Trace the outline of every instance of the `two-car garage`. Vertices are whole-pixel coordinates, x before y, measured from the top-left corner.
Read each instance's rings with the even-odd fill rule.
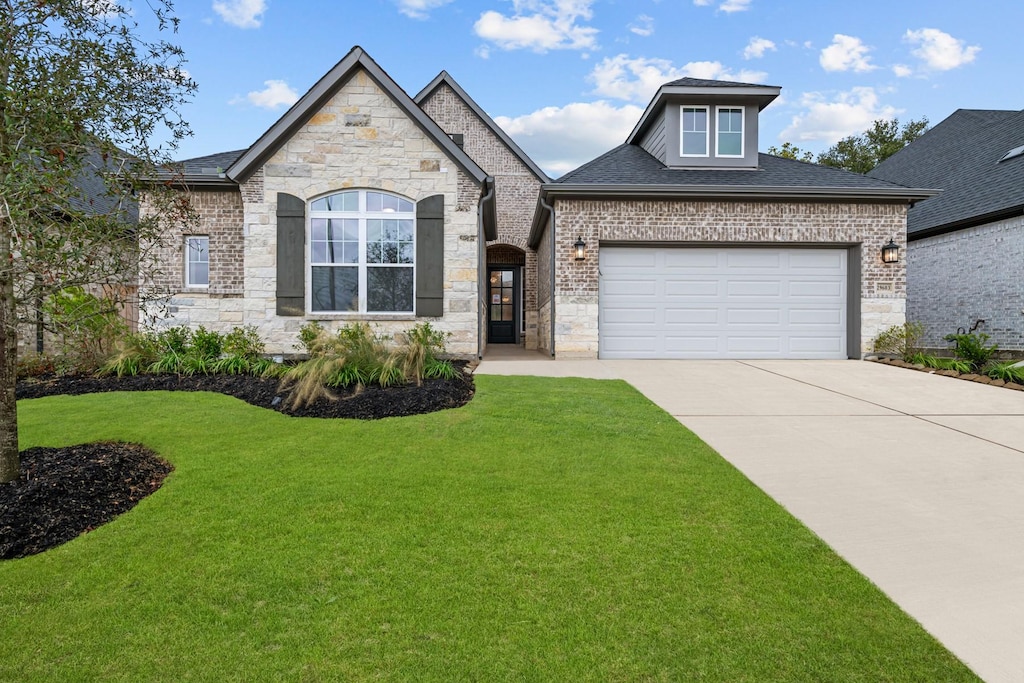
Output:
[[[611,359],[642,358],[777,358],[834,359],[848,358],[850,249],[844,248],[719,247],[620,246],[602,245],[600,249],[599,300],[599,357]]]

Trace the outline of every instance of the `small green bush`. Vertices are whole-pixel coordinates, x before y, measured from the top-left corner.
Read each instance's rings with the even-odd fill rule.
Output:
[[[964,360],[970,364],[972,371],[978,372],[986,365],[998,349],[997,345],[986,346],[989,335],[982,333],[968,333],[966,334],[951,334],[946,336],[945,340],[953,343],[953,350],[957,358]]]
[[[314,353],[314,346],[318,344],[321,336],[325,331],[319,322],[313,321],[301,325],[298,335],[298,342],[295,346],[296,349],[312,356]]]
[[[258,359],[265,351],[265,346],[255,326],[236,327],[223,337],[223,354],[251,359]]]
[[[1000,379],[1006,382],[1011,382],[1020,384],[1024,384],[1024,367],[1014,367],[1017,361],[1011,361],[1003,363],[996,363],[991,365],[985,369],[985,374],[994,379]]]
[[[878,353],[884,353],[898,355],[906,362],[910,362],[915,355],[921,353],[920,341],[924,334],[924,325],[917,322],[907,322],[901,325],[892,326],[877,336],[873,343],[873,350]]]

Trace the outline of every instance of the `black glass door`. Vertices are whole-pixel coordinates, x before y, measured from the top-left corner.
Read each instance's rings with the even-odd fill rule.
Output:
[[[516,332],[518,328],[519,291],[519,268],[513,267],[493,267],[489,269],[488,288],[488,343],[518,343],[518,338]]]

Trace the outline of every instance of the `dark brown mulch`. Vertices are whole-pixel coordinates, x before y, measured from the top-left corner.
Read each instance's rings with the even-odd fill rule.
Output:
[[[173,467],[142,446],[120,443],[97,443],[64,448],[34,448],[21,452],[21,477],[15,482],[0,485],[0,560],[33,555],[66,542],[131,509],[142,498],[157,490]],[[299,410],[286,409],[287,392],[278,391],[279,380],[242,376],[199,376],[153,375],[133,377],[54,376],[33,378],[17,383],[17,399],[28,399],[60,394],[76,395],[117,391],[213,391],[233,396],[254,405],[299,417],[375,419],[421,414],[464,405],[473,397],[474,384],[464,362],[456,360],[457,378],[425,380],[421,386],[410,385],[386,388],[371,386],[360,390],[336,389],[337,401],[322,400]]]
[[[425,380],[421,386],[409,385],[385,388],[370,385],[361,389],[343,388],[332,391],[339,400],[322,400],[300,409],[292,410],[287,407],[288,392],[279,391],[279,379],[264,379],[248,376],[205,376],[147,375],[119,378],[111,376],[97,377],[86,375],[46,376],[20,381],[17,387],[17,399],[26,399],[61,394],[75,395],[116,391],[211,391],[233,396],[250,404],[299,417],[374,419],[422,414],[465,405],[473,397],[474,387],[471,375],[464,373],[465,361],[454,361],[459,376],[451,380],[437,379]]]
[[[137,444],[102,442],[62,448],[31,448],[21,452],[20,478],[16,481],[0,485],[0,559],[13,559],[35,554],[64,543],[107,522],[132,508],[143,498],[157,490],[173,467],[150,450]]]

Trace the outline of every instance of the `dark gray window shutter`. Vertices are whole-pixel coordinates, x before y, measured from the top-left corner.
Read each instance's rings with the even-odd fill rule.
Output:
[[[305,202],[297,197],[284,193],[277,193],[277,264],[276,311],[278,316],[305,316]]]
[[[444,196],[439,194],[428,197],[417,203],[416,252],[416,316],[439,317],[443,315],[444,265]]]

